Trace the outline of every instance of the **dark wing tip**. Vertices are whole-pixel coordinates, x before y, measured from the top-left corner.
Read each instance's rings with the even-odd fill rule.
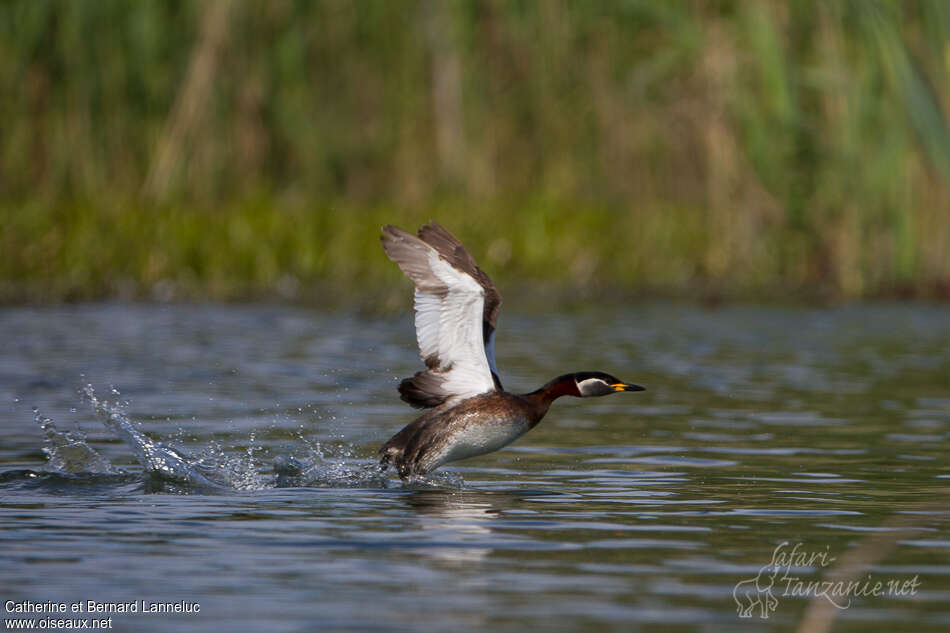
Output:
[[[494,330],[501,301],[500,294],[488,275],[478,266],[475,260],[460,241],[450,232],[435,221],[431,221],[426,225],[422,226],[418,232],[419,239],[437,250],[440,256],[451,265],[474,278],[484,290],[486,296],[484,318],[490,329]],[[486,345],[490,331],[486,331],[485,339]]]
[[[406,237],[415,237],[399,227],[389,224],[382,226],[380,239],[384,242],[388,240],[396,240],[403,239]]]
[[[457,267],[464,260],[470,260],[472,265],[477,268],[474,260],[460,240],[446,228],[434,220],[430,220],[427,224],[420,227],[417,232],[419,239],[436,249],[445,260]]]

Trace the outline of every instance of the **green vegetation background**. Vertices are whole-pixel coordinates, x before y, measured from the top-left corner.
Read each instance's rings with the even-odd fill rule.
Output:
[[[112,297],[225,299],[275,295],[289,297],[364,295],[391,286],[401,275],[380,253],[378,227],[391,222],[410,229],[434,218],[460,236],[502,287],[556,286],[562,289],[748,297],[797,295],[844,299],[886,295],[937,297],[950,294],[950,79],[950,3],[943,0],[794,2],[776,1],[348,0],[255,2],[235,0],[11,0],[0,5],[0,300],[10,302]]]

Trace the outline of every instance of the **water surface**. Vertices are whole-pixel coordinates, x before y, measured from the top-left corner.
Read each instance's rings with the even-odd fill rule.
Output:
[[[795,630],[810,602],[831,604],[815,588],[793,595],[795,583],[835,578],[850,556],[860,562],[854,579],[912,584],[903,595],[845,596],[834,613],[836,631],[942,631],[950,629],[950,458],[950,308],[882,305],[827,309],[733,307],[711,311],[668,303],[557,314],[503,314],[496,347],[505,386],[524,392],[567,370],[604,370],[649,390],[591,400],[561,399],[539,427],[502,452],[447,466],[428,480],[407,486],[374,467],[376,447],[414,417],[394,391],[399,379],[420,369],[408,316],[381,318],[287,307],[101,305],[0,309],[0,546],[0,599],[18,602],[198,602],[199,614],[114,614],[113,630],[360,631],[661,631]],[[761,600],[744,619],[737,611],[768,592],[775,602],[762,618]],[[812,558],[780,564],[794,548]]]

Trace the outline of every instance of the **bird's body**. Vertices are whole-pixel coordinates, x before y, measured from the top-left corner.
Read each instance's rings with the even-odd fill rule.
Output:
[[[480,269],[459,241],[441,226],[433,222],[421,228],[417,237],[390,225],[383,228],[383,245],[387,254],[415,284],[415,323],[421,356],[427,368],[400,382],[399,391],[403,400],[416,407],[431,409],[397,433],[380,448],[382,466],[394,465],[403,479],[425,474],[446,463],[499,450],[538,424],[555,398],[566,395],[585,397],[644,389],[600,372],[583,372],[561,375],[534,392],[520,395],[504,391],[494,360],[494,330],[501,298],[488,276]]]
[[[386,443],[381,450],[384,461],[395,465],[402,477],[426,473],[446,463],[493,452],[509,444],[536,425],[541,416],[531,402],[524,397],[502,391],[494,391],[469,398],[455,405],[434,408],[407,426]]]

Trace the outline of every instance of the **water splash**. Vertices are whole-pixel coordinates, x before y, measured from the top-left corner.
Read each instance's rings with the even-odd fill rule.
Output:
[[[248,491],[279,487],[360,488],[389,488],[397,481],[382,470],[375,458],[360,456],[356,448],[350,443],[328,444],[312,441],[298,431],[294,455],[277,455],[270,466],[264,463],[265,448],[257,442],[255,433],[249,434],[247,445],[237,451],[227,449],[214,439],[194,456],[176,447],[152,439],[139,430],[127,415],[128,403],[122,403],[118,389],[110,388],[111,399],[99,396],[92,385],[86,385],[80,392],[107,429],[129,447],[144,471],[146,491],[155,492],[187,493],[192,492]],[[60,432],[51,419],[43,416],[34,408],[34,420],[44,432],[44,452],[56,474],[72,476],[83,474],[134,476],[113,465],[89,446],[80,430]],[[448,472],[441,472],[402,483],[413,488],[461,488],[464,482],[459,474]]]
[[[49,465],[58,473],[67,474],[89,473],[94,474],[116,474],[121,472],[86,443],[84,435],[78,429],[74,431],[59,431],[53,421],[49,418],[41,415],[37,407],[33,407],[34,420],[42,429],[44,436],[43,452],[47,455]]]
[[[233,454],[229,452],[217,441],[213,441],[195,458],[191,459],[191,466],[207,473],[210,478],[228,488],[235,490],[258,490],[275,487],[275,483],[272,478],[266,475],[264,467],[254,455],[262,449],[254,445],[256,436],[251,432],[248,445],[243,453]]]
[[[460,473],[452,471],[437,471],[417,478],[408,482],[411,486],[430,489],[453,488],[460,489],[464,487],[464,479]]]
[[[389,481],[375,460],[358,458],[352,445],[346,444],[328,446],[318,442],[312,442],[298,431],[297,437],[308,453],[302,460],[292,456],[280,456],[274,461],[278,487],[316,487],[351,488],[388,487]]]
[[[136,458],[149,475],[200,488],[221,489],[227,487],[222,483],[212,480],[204,473],[199,461],[191,458],[178,449],[153,441],[135,428],[125,415],[119,402],[111,402],[97,398],[93,385],[87,385],[82,392],[106,427],[133,449]],[[113,388],[112,394],[118,396],[118,391]]]
[[[218,442],[212,441],[196,458],[176,448],[153,440],[139,431],[127,417],[124,405],[117,399],[112,402],[99,398],[91,384],[83,388],[83,394],[108,429],[132,448],[137,459],[150,476],[193,487],[235,490],[258,490],[275,487],[382,488],[390,486],[390,480],[381,470],[375,459],[359,458],[352,444],[326,445],[311,441],[298,432],[297,437],[307,454],[301,457],[277,456],[270,473],[260,459],[263,447],[258,445],[254,433],[250,434],[246,448],[237,454],[224,449]],[[420,483],[440,486],[460,487],[460,480],[440,476]],[[118,398],[119,392],[113,387],[111,393]]]

